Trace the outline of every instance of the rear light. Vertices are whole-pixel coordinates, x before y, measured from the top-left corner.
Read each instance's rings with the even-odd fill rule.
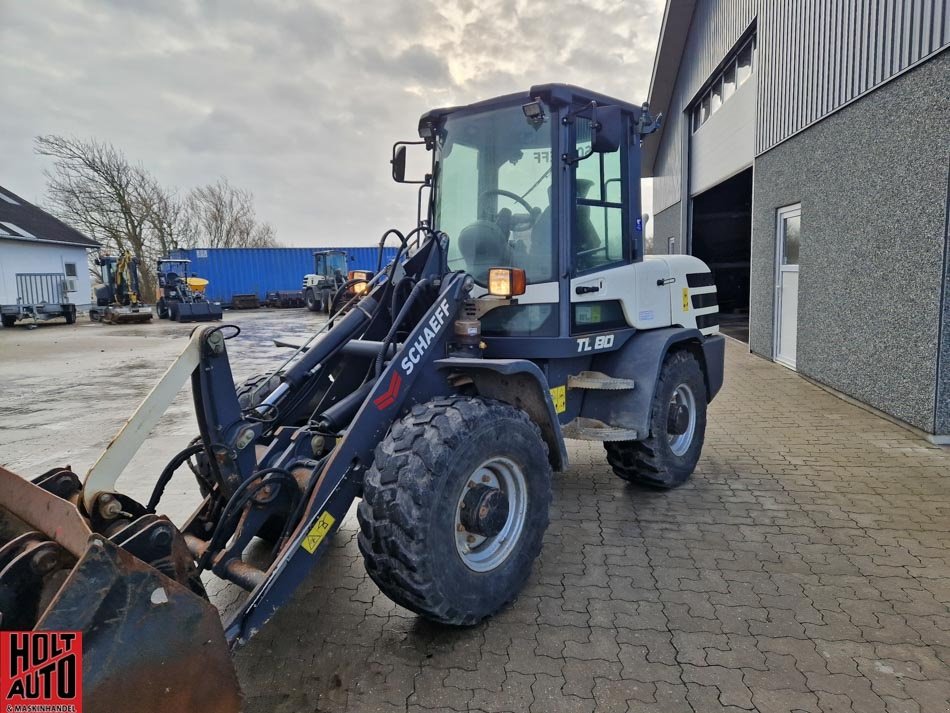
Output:
[[[524,294],[526,289],[526,277],[524,269],[512,268],[490,268],[488,278],[488,293],[495,296],[510,297]]]

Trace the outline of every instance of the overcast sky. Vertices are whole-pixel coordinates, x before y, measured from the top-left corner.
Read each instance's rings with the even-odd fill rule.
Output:
[[[410,227],[415,218],[415,189],[391,183],[388,160],[393,141],[415,138],[417,118],[428,108],[469,102],[547,82],[572,82],[638,103],[646,99],[664,0],[401,0],[366,2],[239,0],[88,0],[0,0],[0,184],[36,203],[44,201],[46,160],[33,154],[32,137],[46,132],[107,140],[152,171],[164,183],[181,191],[223,177],[255,193],[258,215],[275,226],[278,240],[287,245],[373,244],[386,227]]]

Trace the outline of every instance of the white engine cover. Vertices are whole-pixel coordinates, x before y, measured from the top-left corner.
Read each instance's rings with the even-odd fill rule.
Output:
[[[689,287],[687,274],[711,273],[706,264],[697,258],[687,255],[648,256],[641,262],[615,267],[573,279],[571,283],[571,302],[578,303],[617,300],[621,302],[628,324],[643,330],[672,326],[697,328],[697,316],[718,313],[718,306],[713,298],[711,306],[693,307],[693,295],[716,293],[715,284]],[[718,323],[699,328],[705,335],[719,333]],[[598,288],[593,292],[577,293],[577,287]]]

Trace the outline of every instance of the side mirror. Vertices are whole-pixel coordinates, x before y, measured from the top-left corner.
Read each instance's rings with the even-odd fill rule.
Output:
[[[398,183],[415,184],[427,184],[428,180],[428,174],[424,180],[406,180],[407,145],[425,145],[426,141],[400,141],[393,144],[391,164],[393,180]],[[418,166],[413,169],[417,170]]]
[[[593,153],[611,153],[619,150],[622,140],[622,116],[620,107],[616,106],[603,106],[592,109],[592,139],[591,148]]]
[[[392,168],[392,176],[394,181],[398,183],[405,183],[406,146],[404,145],[395,145],[393,148],[393,156],[391,160]]]

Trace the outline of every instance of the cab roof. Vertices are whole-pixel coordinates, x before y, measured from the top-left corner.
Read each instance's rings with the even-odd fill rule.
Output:
[[[514,93],[494,97],[470,104],[434,109],[423,114],[420,118],[419,127],[440,123],[445,116],[460,111],[477,111],[518,102],[527,103],[536,99],[541,99],[551,106],[557,107],[574,104],[581,105],[595,102],[600,106],[619,106],[623,112],[630,114],[634,121],[638,120],[642,111],[641,107],[622,100],[570,84],[552,83],[532,86],[527,92]]]

